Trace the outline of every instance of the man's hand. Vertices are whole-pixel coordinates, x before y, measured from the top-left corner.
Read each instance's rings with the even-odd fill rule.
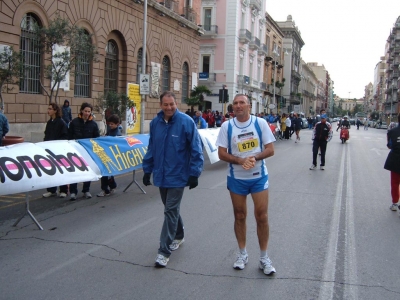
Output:
[[[150,181],[151,173],[145,173],[143,177],[143,183],[145,186],[152,185]]]
[[[189,176],[189,178],[187,184],[189,186],[189,190],[190,189],[194,188],[198,186],[198,178],[194,176]]]
[[[243,163],[242,166],[245,170],[248,170],[254,167],[255,165],[256,160],[254,156],[250,157],[247,157]]]

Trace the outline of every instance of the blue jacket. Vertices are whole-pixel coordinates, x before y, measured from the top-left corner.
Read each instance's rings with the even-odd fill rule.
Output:
[[[167,123],[164,119],[164,112],[160,111],[150,124],[150,137],[147,152],[143,160],[142,165],[144,173],[153,173],[153,182],[155,186],[167,188],[179,187],[183,187],[187,186],[189,176],[199,177],[203,168],[203,156],[200,138],[195,124],[191,117],[177,110]]]
[[[9,125],[8,121],[6,117],[3,113],[0,112],[0,143],[1,145],[1,140],[9,131]]]
[[[203,129],[207,128],[207,124],[203,117],[201,116],[198,117],[196,116],[193,117],[194,123],[195,123],[197,128],[199,129]]]

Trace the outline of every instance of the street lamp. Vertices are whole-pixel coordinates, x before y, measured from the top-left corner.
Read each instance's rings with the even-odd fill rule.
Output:
[[[274,76],[273,81],[274,79],[273,84],[274,84],[273,87],[273,101],[274,105],[276,103],[275,99],[276,87],[276,81],[275,83],[276,78],[277,66],[278,64],[276,60],[276,56],[278,56],[279,58],[280,54],[276,51],[276,47],[273,52],[274,56]]]

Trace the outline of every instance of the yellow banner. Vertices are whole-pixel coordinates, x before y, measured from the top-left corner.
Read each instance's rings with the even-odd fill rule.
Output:
[[[135,105],[131,108],[127,110],[126,115],[126,135],[130,135],[140,133],[140,126],[141,110],[140,112],[141,104],[141,96],[139,92],[140,89],[138,84],[128,83],[127,90],[127,94],[131,102],[132,101],[133,101]]]

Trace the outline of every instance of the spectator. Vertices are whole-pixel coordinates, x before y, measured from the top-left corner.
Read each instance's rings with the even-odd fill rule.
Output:
[[[221,127],[221,126],[223,122],[223,115],[218,112],[220,111],[216,111],[215,116],[215,121],[216,127]]]
[[[392,199],[392,203],[390,207],[392,211],[400,210],[399,203],[400,177],[400,125],[392,129],[387,132],[387,146],[390,151],[385,162],[384,168],[390,171],[391,193]],[[398,114],[398,124],[400,124],[400,114]]]
[[[47,123],[44,133],[44,141],[61,140],[67,140],[68,138],[67,126],[61,117],[61,110],[58,104],[54,103],[50,103],[47,110],[47,113],[50,118]],[[51,187],[47,188],[47,192],[42,195],[45,198],[57,196],[57,187]],[[59,187],[60,191],[59,197],[64,198],[68,195],[68,185],[63,185]]]
[[[197,129],[202,129],[207,128],[207,124],[203,117],[202,116],[202,112],[200,111],[196,111],[195,116],[193,118],[194,122],[196,125]]]
[[[98,196],[96,197],[101,197],[108,196],[114,193],[117,186],[114,176],[102,176],[101,179],[101,187],[102,191],[96,195]],[[120,119],[118,115],[114,114],[107,119],[107,129],[106,136],[121,136],[120,123]]]
[[[2,146],[2,140],[9,131],[9,125],[7,117],[3,114],[3,108],[1,108],[0,111],[0,146]]]
[[[317,159],[319,148],[321,152],[321,158],[320,169],[323,170],[325,169],[325,156],[327,147],[327,143],[332,139],[333,132],[332,129],[331,124],[327,122],[327,115],[322,113],[321,117],[321,121],[316,124],[313,131],[313,149],[312,147],[313,155],[313,162],[310,170],[316,169],[317,165]]]
[[[92,105],[86,102],[81,104],[79,116],[72,120],[69,127],[68,132],[68,139],[73,140],[89,138],[96,138],[100,136],[99,131],[98,125],[93,119],[92,111],[93,109]],[[82,191],[84,194],[84,198],[88,199],[92,197],[90,191],[89,193],[91,181],[87,182],[84,182]],[[76,200],[77,194],[77,183],[72,183],[74,184],[70,184],[70,200],[72,201]]]
[[[300,142],[300,131],[302,128],[303,122],[301,118],[299,117],[297,113],[294,113],[294,117],[292,121],[292,125],[296,134],[296,139],[295,143]]]
[[[62,109],[62,118],[67,125],[67,127],[72,120],[72,116],[71,109],[69,105],[69,102],[66,98],[65,100]]]
[[[203,168],[203,154],[199,135],[193,120],[178,110],[175,96],[173,92],[166,91],[160,95],[160,104],[161,110],[154,119],[150,122],[150,137],[147,152],[143,160],[143,169],[144,173],[143,182],[145,186],[151,185],[150,178],[152,172],[154,185],[159,187],[161,198],[164,205],[164,221],[160,237],[160,244],[155,262],[155,267],[166,267],[172,251],[177,250],[184,241],[184,227],[180,212],[180,206],[185,186],[189,186],[189,189],[195,188],[198,184],[198,179]]]

